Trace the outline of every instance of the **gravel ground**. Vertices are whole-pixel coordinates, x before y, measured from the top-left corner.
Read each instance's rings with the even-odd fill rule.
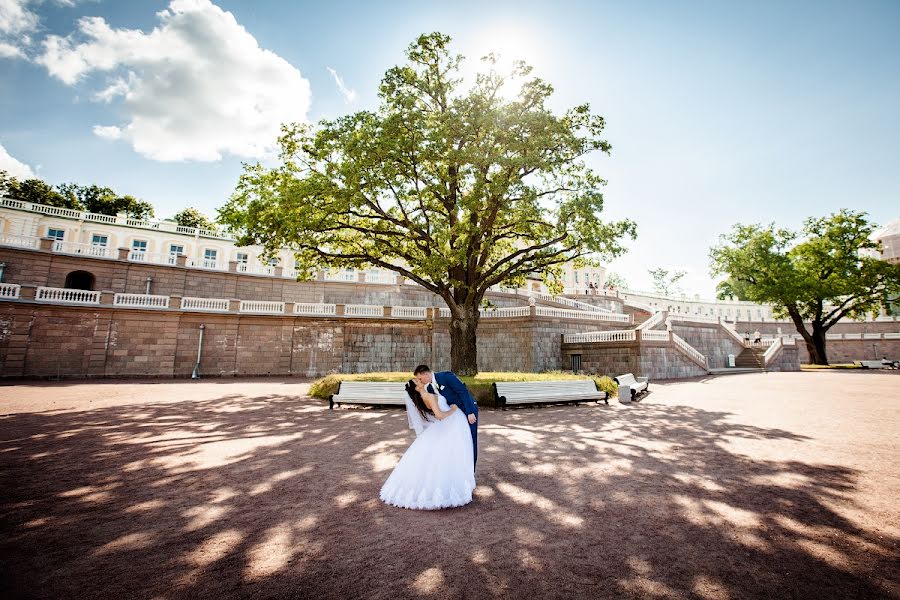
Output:
[[[754,374],[655,384],[642,402],[629,406],[569,406],[481,411],[476,500],[464,508],[435,512],[406,511],[380,503],[377,491],[413,436],[401,410],[345,409],[332,411],[306,396],[307,384],[288,379],[35,383],[0,386],[0,597],[5,598],[443,598],[900,598],[900,377],[898,373],[820,372]]]

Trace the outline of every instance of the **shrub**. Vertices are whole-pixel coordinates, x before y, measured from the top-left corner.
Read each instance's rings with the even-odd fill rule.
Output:
[[[616,398],[618,393],[618,384],[610,377],[605,375],[603,376],[594,376],[593,378],[598,389],[598,390],[607,392],[609,398]]]

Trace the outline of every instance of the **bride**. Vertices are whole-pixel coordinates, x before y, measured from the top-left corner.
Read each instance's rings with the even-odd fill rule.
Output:
[[[381,489],[380,496],[384,502],[399,507],[413,509],[438,509],[465,505],[472,501],[472,493],[476,485],[473,470],[473,451],[471,434],[466,416],[455,406],[450,406],[442,395],[429,393],[421,382],[413,378],[406,384],[406,391],[412,401],[412,407],[407,401],[410,424],[417,431],[417,437],[406,451]]]

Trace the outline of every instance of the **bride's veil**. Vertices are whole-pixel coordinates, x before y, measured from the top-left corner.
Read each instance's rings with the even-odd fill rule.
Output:
[[[404,391],[406,410],[410,428],[415,430],[417,436],[421,434],[424,429],[430,425],[430,421],[426,420],[419,411],[410,397],[408,393]]]

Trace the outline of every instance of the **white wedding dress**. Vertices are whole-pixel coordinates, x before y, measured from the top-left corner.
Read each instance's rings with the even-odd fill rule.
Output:
[[[475,485],[472,440],[468,422],[464,413],[458,409],[442,421],[432,418],[422,427],[414,425],[414,418],[420,415],[410,413],[410,425],[417,430],[417,437],[404,454],[382,487],[380,497],[386,503],[402,508],[431,510],[465,505],[472,501],[472,495]],[[444,397],[438,394],[438,406],[443,412],[450,409]]]

